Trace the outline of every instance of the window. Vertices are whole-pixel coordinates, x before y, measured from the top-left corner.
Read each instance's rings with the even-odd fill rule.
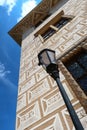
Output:
[[[45,40],[49,38],[51,36],[58,30],[60,29],[65,25],[72,19],[68,18],[65,18],[61,17],[61,19],[51,26],[41,35],[43,38]]]
[[[83,90],[86,95],[87,95],[87,52],[83,50],[82,51],[76,54],[69,59],[64,63],[66,67],[72,75],[76,81],[80,86],[82,90]]]
[[[46,24],[39,30],[33,35],[38,36],[40,36],[41,40],[43,41],[47,39],[51,36],[57,31],[63,27],[65,25],[71,20],[72,20],[73,16],[69,15],[68,17],[68,15],[64,15],[64,11],[62,11],[58,14]]]
[[[55,30],[51,28],[47,29],[49,30],[45,30],[47,31],[45,32],[41,35],[43,38],[45,40],[51,36],[55,33]]]
[[[55,26],[59,29],[60,29],[65,25],[72,19],[68,18],[64,18],[62,17],[58,22],[53,25]]]

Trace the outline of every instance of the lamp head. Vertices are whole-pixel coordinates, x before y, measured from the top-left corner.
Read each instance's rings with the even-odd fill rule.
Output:
[[[57,62],[55,56],[55,51],[49,49],[45,49],[41,51],[38,55],[39,65],[42,65],[43,67],[47,72],[48,73],[52,76],[54,72],[54,71],[58,72],[58,67]]]

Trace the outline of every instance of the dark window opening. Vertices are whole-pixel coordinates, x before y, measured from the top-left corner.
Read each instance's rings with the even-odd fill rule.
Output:
[[[71,19],[69,18],[61,18],[59,21],[54,24],[54,26],[56,26],[59,30],[61,28],[68,23]]]
[[[73,56],[68,60],[64,63],[69,72],[70,72],[76,81],[80,86],[82,90],[83,90],[86,95],[87,95],[87,52],[83,50],[84,51],[82,51],[79,53]]]
[[[45,41],[47,39],[55,33],[55,30],[51,28],[50,28],[40,36],[44,37],[43,38]]]

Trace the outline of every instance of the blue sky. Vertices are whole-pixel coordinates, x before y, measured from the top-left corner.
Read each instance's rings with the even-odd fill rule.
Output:
[[[8,31],[20,20],[40,2],[42,0],[0,0],[0,130],[15,130],[15,126],[16,110],[17,97],[18,87],[19,66],[20,64],[20,55],[21,49],[17,43],[8,35]]]

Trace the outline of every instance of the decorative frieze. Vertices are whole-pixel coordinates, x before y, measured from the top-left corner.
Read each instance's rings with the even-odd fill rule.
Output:
[[[45,121],[38,125],[30,129],[26,128],[28,129],[24,129],[27,130],[63,130],[62,121],[61,123],[60,118],[58,114],[55,115],[50,118],[45,120]]]
[[[43,43],[44,44],[45,44],[46,49],[48,46],[48,48],[54,44],[52,40],[50,39],[49,39]],[[54,46],[53,45],[53,47],[54,47]]]
[[[79,29],[83,26],[79,24],[81,23],[80,22],[84,20],[84,18],[80,17],[75,17],[70,23],[69,25],[71,26],[66,25],[66,29],[69,30],[73,30],[75,27]]]
[[[30,77],[36,73],[38,70],[39,72],[40,67],[38,66],[39,65],[35,66],[32,68],[26,71],[27,76]]]
[[[20,74],[19,84],[23,83],[24,81],[25,83],[26,78],[26,74],[24,72],[21,76]]]
[[[38,65],[38,57],[36,55],[35,59],[34,57],[32,61],[34,66],[37,65]]]
[[[17,112],[26,106],[26,93],[25,93],[19,97],[17,103]]]
[[[18,114],[18,116],[20,119],[20,123],[19,128],[22,127],[24,129],[28,127],[37,121],[40,120],[41,116],[40,115],[39,106],[38,102],[36,102],[29,107],[25,109],[25,110]]]
[[[64,103],[61,95],[59,91],[58,90],[57,88],[56,90],[51,93],[48,94],[41,99],[41,101],[43,112],[44,117],[45,116],[57,109],[64,105]]]
[[[85,26],[83,29],[78,31],[78,34],[82,36],[87,36],[87,28]]]
[[[87,128],[87,115],[84,110],[83,107],[80,107],[75,110],[78,116],[78,117],[82,124],[84,128],[84,130],[86,130]],[[62,115],[67,128],[67,130],[71,130],[71,129],[75,130],[75,129],[71,121],[70,115],[69,114],[66,108],[62,110],[61,113]],[[74,108],[76,105],[79,106],[76,104],[78,104],[80,103],[77,101],[73,103]]]
[[[34,76],[29,77],[27,82],[19,87],[19,95],[31,88],[31,87],[35,85],[36,81],[35,80],[35,76],[33,75]]]
[[[54,38],[53,36],[52,42],[53,40],[54,42],[54,46],[56,46],[55,49],[57,47],[64,42],[65,42],[65,40],[62,36],[58,36],[57,32]]]
[[[77,45],[77,41],[80,40],[81,36],[76,34],[74,34],[72,38],[65,43],[61,44],[58,48],[63,52],[67,51],[68,50],[74,46],[76,43]]]
[[[61,56],[61,50],[58,48],[55,49],[56,54],[56,58],[57,57]]]
[[[20,72],[19,87],[18,97],[17,110],[17,121],[16,126],[17,126],[16,130],[75,130],[73,124],[62,97],[57,85],[56,81],[48,75],[42,67],[38,66],[38,53],[45,48],[51,49],[55,50],[56,54],[56,57],[59,58],[58,62],[59,72],[60,79],[65,90],[70,100],[73,105],[76,112],[85,130],[87,129],[87,116],[85,112],[85,109],[87,113],[87,98],[82,91],[79,86],[68,71],[67,70],[64,65],[60,60],[64,59],[67,60],[70,56],[77,52],[71,50],[76,50],[76,46],[80,45],[80,40],[82,43],[82,39],[84,39],[87,35],[87,19],[86,21],[87,15],[86,7],[87,5],[87,0],[69,0],[64,6],[55,12],[48,18],[39,26],[30,34],[26,33],[25,32],[23,36],[22,47]],[[44,26],[48,21],[53,20],[53,18],[62,10],[63,10],[65,16],[72,15],[74,15],[73,16],[72,20],[59,30],[56,30],[56,31],[51,37],[44,41],[41,41],[40,37],[35,37],[34,34]],[[40,9],[40,12],[36,6],[36,10],[39,12],[34,12],[35,17],[33,17],[35,21],[37,15],[37,17],[38,17],[44,14]],[[54,1],[54,0],[44,0],[44,4],[46,2],[51,5]],[[79,47],[87,49],[87,45],[83,43],[85,45]],[[62,1],[56,0],[60,3]],[[30,22],[32,22],[27,19],[26,20]],[[42,6],[40,7],[44,9]],[[28,32],[28,28],[27,31]]]
[[[50,84],[49,84],[47,79],[45,79],[43,80],[31,89],[28,91],[28,103],[29,103],[36,99],[50,90]]]
[[[32,60],[31,63],[29,57],[27,57],[24,61],[24,65],[27,66],[29,67],[27,68],[31,68],[32,66]]]
[[[36,74],[36,78],[37,82],[38,82],[44,78],[48,75],[44,69],[42,68],[37,72],[36,72],[35,76]]]
[[[62,98],[60,91],[57,89],[55,89],[55,90],[48,94],[44,96],[41,100],[42,107],[44,116],[52,112],[57,109],[58,109],[65,104]],[[62,83],[65,90],[70,100],[74,99],[73,98],[73,97],[68,87],[68,84],[65,82]],[[55,87],[58,88],[58,86]]]
[[[56,81],[50,76],[47,77],[49,77],[50,85],[51,88],[57,87]]]

